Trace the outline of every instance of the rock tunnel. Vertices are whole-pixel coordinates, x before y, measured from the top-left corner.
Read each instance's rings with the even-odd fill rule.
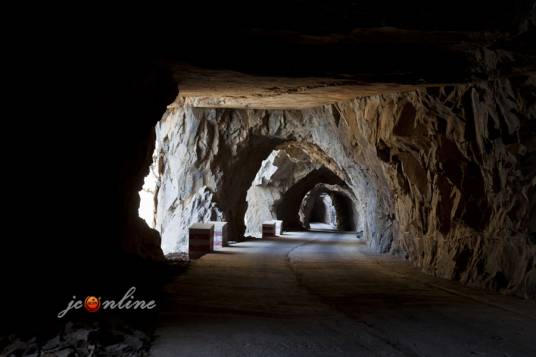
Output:
[[[151,173],[156,173],[153,226],[161,235],[164,254],[186,251],[188,228],[192,223],[222,219],[229,222],[229,235],[233,241],[242,241],[246,235],[245,217],[250,208],[248,232],[253,232],[263,220],[282,219],[285,230],[307,229],[312,204],[301,205],[306,195],[315,196],[328,191],[341,220],[338,224],[342,230],[361,231],[363,239],[378,252],[404,256],[428,272],[473,284],[490,287],[500,286],[504,277],[509,283],[501,288],[521,292],[533,285],[532,277],[534,248],[527,230],[525,239],[512,238],[497,241],[499,230],[517,237],[526,226],[514,225],[501,203],[507,190],[517,212],[525,206],[526,223],[531,220],[528,210],[533,183],[514,171],[528,143],[521,138],[532,118],[519,115],[510,123],[503,113],[530,113],[522,96],[530,91],[534,79],[528,78],[513,85],[510,79],[482,83],[384,92],[331,103],[319,101],[306,107],[284,100],[280,103],[270,102],[267,108],[241,108],[239,101],[231,108],[198,106],[198,98],[179,96],[168,108],[156,128],[156,142]],[[515,269],[509,262],[513,251],[517,251]],[[518,144],[507,144],[515,136]]]
[[[19,133],[15,153],[16,199],[9,210],[17,215],[10,223],[17,231],[2,249],[6,309],[0,342],[0,355],[64,354],[92,355],[178,355],[353,355],[532,355],[536,291],[536,9],[533,1],[444,3],[336,1],[320,4],[289,0],[284,5],[259,3],[254,15],[240,16],[241,6],[220,5],[213,15],[206,9],[168,11],[155,17],[156,26],[148,26],[149,11],[120,18],[146,27],[140,32],[121,25],[120,37],[102,21],[73,21],[92,33],[87,44],[82,39],[56,44],[59,36],[42,33],[47,49],[27,55],[59,53],[60,58],[26,65],[41,72],[22,81],[24,97],[12,118],[24,118],[24,126],[8,132]],[[155,312],[117,314],[74,311],[64,319],[57,316],[69,301],[85,297],[119,298],[134,285],[137,297],[157,302]],[[225,220],[231,244],[196,259],[186,259],[192,224]],[[263,239],[263,221],[282,221],[282,235]],[[58,202],[60,209],[40,209],[39,215],[26,214],[35,202]],[[50,86],[30,98],[29,91],[37,82]],[[48,305],[34,303],[46,291]],[[30,156],[17,151],[24,146],[32,146]],[[114,338],[101,331],[106,324]]]

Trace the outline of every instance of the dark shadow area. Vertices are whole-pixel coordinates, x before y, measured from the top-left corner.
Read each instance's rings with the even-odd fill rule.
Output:
[[[136,297],[158,300],[161,283],[166,280],[166,265],[162,261],[146,259],[142,255],[153,254],[158,259],[158,242],[144,239],[155,233],[137,219],[137,193],[146,173],[154,143],[154,126],[177,93],[177,86],[168,69],[146,56],[129,57],[136,52],[109,51],[106,58],[97,58],[75,47],[58,62],[41,62],[47,71],[32,79],[52,86],[32,102],[40,109],[40,121],[25,138],[33,144],[27,148],[40,157],[32,164],[32,174],[18,176],[17,186],[33,187],[13,201],[12,209],[16,216],[12,223],[17,232],[1,250],[1,267],[3,299],[6,309],[0,322],[0,334],[18,332],[24,335],[53,334],[69,320],[105,321],[118,314],[106,312],[89,315],[83,310],[59,320],[56,316],[74,296],[81,298],[90,295],[105,297],[121,297],[131,286],[137,286]],[[120,318],[150,326],[156,311],[121,314]],[[47,204],[29,220],[29,216],[20,214],[32,200]],[[58,56],[63,52],[51,42],[47,52],[55,51]]]

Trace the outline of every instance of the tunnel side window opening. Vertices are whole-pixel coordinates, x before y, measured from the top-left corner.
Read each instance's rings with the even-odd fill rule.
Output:
[[[154,165],[150,165],[148,175],[144,178],[144,182],[142,188],[138,193],[140,202],[139,201],[138,216],[144,220],[150,228],[155,228],[155,218],[156,206],[155,202],[157,190],[158,176],[158,172],[156,172]],[[153,152],[153,160],[155,155]]]

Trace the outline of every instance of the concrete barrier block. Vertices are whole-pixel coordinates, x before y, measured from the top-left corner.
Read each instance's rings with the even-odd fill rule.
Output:
[[[214,224],[210,223],[197,223],[190,226],[189,231],[189,255],[191,259],[199,258],[201,256],[205,254],[213,251],[214,241]]]
[[[281,235],[282,233],[282,229],[283,221],[281,220],[270,220],[272,221],[267,221],[263,222],[262,227],[262,237],[265,238],[273,238]]]
[[[262,227],[262,238],[272,238],[276,237],[276,222],[274,221],[266,221],[268,222],[263,222]]]

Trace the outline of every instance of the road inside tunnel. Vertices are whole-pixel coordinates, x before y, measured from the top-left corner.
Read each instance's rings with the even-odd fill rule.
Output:
[[[536,355],[533,333],[536,329],[536,305],[532,302],[465,287],[458,283],[429,276],[397,257],[373,253],[364,242],[355,238],[355,234],[335,232],[286,232],[282,237],[269,240],[250,240],[227,247],[192,262],[188,270],[174,279],[166,288],[166,297],[151,354],[157,356],[319,356],[337,355],[354,356],[364,355],[393,356],[451,356],[455,355],[524,356]]]

